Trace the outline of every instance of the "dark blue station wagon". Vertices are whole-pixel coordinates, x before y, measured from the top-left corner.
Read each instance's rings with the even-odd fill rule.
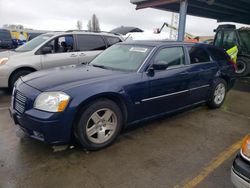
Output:
[[[153,118],[177,111],[192,106],[205,103],[212,108],[218,108],[223,104],[226,94],[233,85],[235,80],[234,73],[234,66],[225,52],[216,47],[203,44],[193,44],[180,42],[152,41],[118,43],[106,50],[88,65],[65,67],[37,72],[21,78],[16,83],[13,91],[10,111],[15,123],[31,137],[49,144],[62,144],[69,143],[74,137],[84,148],[95,150],[105,147],[113,142],[122,128],[146,119]]]

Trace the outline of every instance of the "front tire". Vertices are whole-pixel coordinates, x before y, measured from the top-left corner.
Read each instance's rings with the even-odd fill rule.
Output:
[[[225,80],[220,78],[216,80],[212,87],[210,97],[209,95],[208,107],[213,108],[211,109],[216,108],[222,107],[221,106],[224,102],[226,96],[227,90],[227,84]]]
[[[110,100],[106,99],[101,99],[93,102],[80,112],[80,117],[75,127],[74,132],[77,140],[83,148],[90,150],[96,150],[101,149],[113,143],[120,131],[122,126],[122,114],[120,109],[117,104]]]
[[[34,71],[28,70],[20,70],[14,73],[13,74],[10,79],[9,83],[9,87],[11,91],[12,90],[16,81],[22,76],[28,75],[29,74],[33,72]]]

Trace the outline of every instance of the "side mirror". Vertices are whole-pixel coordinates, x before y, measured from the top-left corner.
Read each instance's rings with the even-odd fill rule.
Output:
[[[52,53],[52,47],[46,46],[44,46],[41,50],[42,55],[43,54],[47,54]]]
[[[168,63],[164,61],[160,61],[156,62],[156,63],[152,65],[155,71],[156,70],[166,70],[168,67]]]

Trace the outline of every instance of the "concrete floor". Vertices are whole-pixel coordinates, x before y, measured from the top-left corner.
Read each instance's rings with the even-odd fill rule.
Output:
[[[7,108],[9,105],[10,95],[3,90],[0,90],[0,188],[25,187],[84,187],[88,188],[121,187],[144,187],[142,188],[153,187],[179,187],[176,185],[183,185],[189,180],[195,177],[201,172],[202,168],[206,165],[223,151],[242,138],[249,132],[250,122],[250,93],[248,92],[250,88],[250,82],[243,80],[236,85],[236,90],[231,90],[228,95],[224,105],[221,109],[213,110],[209,110],[205,105],[188,111],[154,121],[147,122],[127,130],[123,132],[112,146],[97,152],[86,152],[77,147],[57,152],[50,147],[21,135],[16,136],[16,129],[12,121],[9,116]],[[233,187],[230,180],[230,172],[232,161],[235,155],[234,153],[228,160],[226,160],[197,186],[201,188],[228,188]]]

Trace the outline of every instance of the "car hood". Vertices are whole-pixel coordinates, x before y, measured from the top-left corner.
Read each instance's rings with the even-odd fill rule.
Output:
[[[41,91],[61,91],[66,90],[73,87],[81,85],[88,84],[109,79],[113,79],[118,76],[124,75],[125,73],[118,71],[114,71],[95,67],[83,65],[73,65],[69,66],[66,66],[52,69],[48,70],[40,71],[32,73],[24,77],[22,77],[22,81],[29,85],[30,86]]]
[[[7,51],[0,52],[0,58],[9,58],[9,59],[15,56],[16,57],[17,56],[21,56],[30,52],[16,52],[13,50],[9,50]]]

